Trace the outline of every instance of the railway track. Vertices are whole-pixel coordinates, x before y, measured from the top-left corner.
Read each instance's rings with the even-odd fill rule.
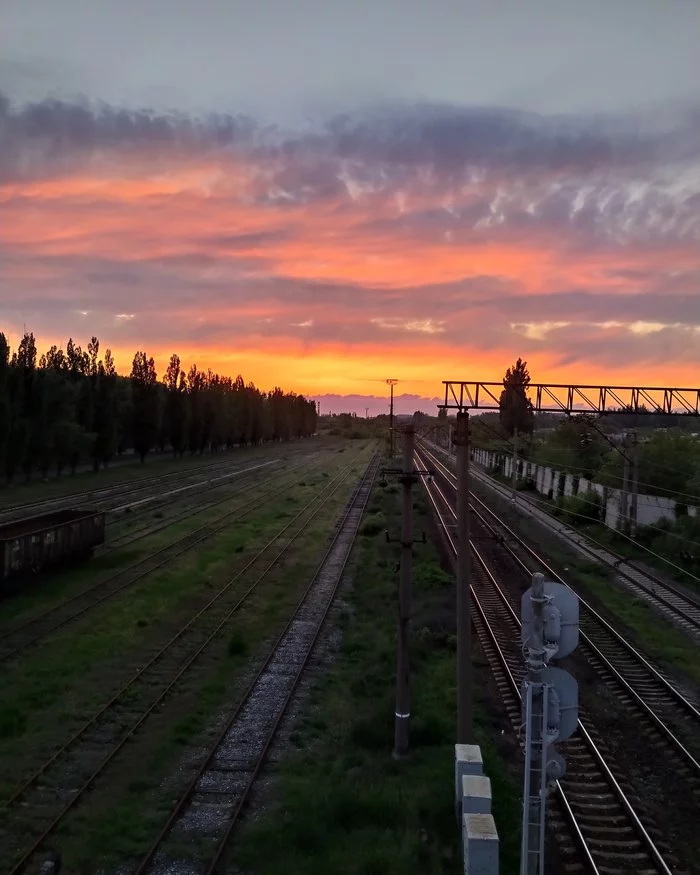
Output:
[[[122,501],[155,487],[160,489],[169,481],[180,484],[192,478],[221,469],[233,463],[230,459],[226,462],[217,461],[150,476],[135,478],[98,488],[0,508],[0,523],[27,516],[32,516],[42,512],[50,512],[85,503],[95,504],[100,509],[104,509],[104,503],[112,501]]]
[[[258,468],[278,464],[279,458],[267,459],[261,456],[250,458],[250,464],[242,464],[243,460],[231,458],[150,477],[142,477],[99,489],[74,493],[20,505],[9,506],[0,510],[0,525],[29,516],[53,512],[83,504],[112,516],[117,520],[128,515],[129,523],[164,506],[169,508],[183,498],[187,499],[191,490],[201,490],[219,482],[223,487],[228,479],[243,475]],[[286,461],[307,455],[307,446],[302,449],[291,449],[284,457]],[[241,466],[232,469],[239,461]]]
[[[276,460],[239,470],[226,477],[216,479],[216,481],[204,480],[187,489],[198,487],[198,491],[193,495],[188,495],[187,499],[194,498],[195,502],[165,518],[159,514],[155,524],[148,522],[145,526],[127,531],[107,540],[104,545],[96,550],[97,555],[104,555],[132,545],[184,520],[217,507],[256,487],[256,482],[237,490],[233,496],[229,493],[211,500],[211,493],[237,485],[240,481],[245,485],[248,481],[248,475],[277,463]],[[232,485],[231,478],[238,475],[242,478]],[[152,514],[154,508],[149,508],[146,513]],[[134,518],[130,517],[127,522],[132,523]]]
[[[168,497],[164,499],[157,493],[150,497],[114,508],[110,512],[116,517],[109,523],[112,527],[123,518],[128,526],[141,516],[157,516],[158,520],[155,524],[147,522],[145,526],[127,531],[109,539],[103,546],[97,548],[98,555],[104,555],[131,545],[160,532],[174,524],[219,506],[231,500],[232,496],[227,494],[222,497],[210,500],[211,493],[230,487],[232,478],[240,476],[242,482],[246,482],[249,475],[264,468],[282,463],[282,459],[272,459],[234,470],[222,476],[205,479],[167,493],[166,496],[178,493],[188,492],[183,498],[188,502],[194,497],[194,502],[178,512],[177,508],[182,499],[182,495],[174,500]],[[285,462],[309,455],[315,457],[319,453],[292,452],[285,457]],[[158,509],[164,504],[170,511],[175,507],[175,512],[164,518]],[[130,510],[133,506],[140,507],[147,504],[143,511],[134,513]],[[242,494],[255,486],[237,490],[237,494]],[[151,502],[160,500],[162,501],[154,507]],[[190,493],[194,489],[198,490],[194,493]]]
[[[123,520],[124,527],[132,526],[135,521],[148,516],[154,517],[158,520],[155,524],[149,520],[146,525],[123,532],[106,540],[105,544],[96,549],[97,555],[104,555],[131,545],[185,519],[220,505],[231,499],[232,495],[228,494],[210,501],[210,494],[248,481],[248,477],[263,469],[280,463],[276,460],[234,471],[217,478],[200,481],[185,487],[189,494],[183,497],[188,504],[183,510],[177,510],[183,498],[172,500],[166,498],[155,507],[149,506],[142,513],[132,514],[129,505],[109,511],[114,517],[110,524],[112,528]],[[159,511],[163,503],[168,510],[175,511],[168,516]],[[245,487],[235,492],[239,494],[247,491]],[[188,491],[196,488],[194,494]],[[233,481],[234,476],[241,479]],[[158,500],[157,494],[152,500]],[[144,499],[150,503],[151,499]]]
[[[241,518],[251,510],[278,496],[285,483],[277,483],[246,502],[235,507],[213,521],[205,524],[114,573],[24,622],[5,631],[0,634],[0,663],[14,657],[50,634],[62,628],[149,575],[189,552],[194,548],[213,537],[233,522]],[[305,466],[299,465],[283,472],[280,477],[288,477],[293,470],[295,478]]]
[[[520,495],[519,499],[528,505],[528,511],[540,521],[551,528],[556,524],[556,530],[567,538],[578,552],[591,561],[602,563],[613,571],[621,583],[637,597],[652,604],[664,615],[694,638],[700,642],[700,598],[670,581],[663,580],[649,571],[637,568],[631,560],[592,539],[552,519],[550,514],[535,505],[528,497]],[[482,472],[478,471],[475,475],[504,498],[511,498],[506,490]]]
[[[375,455],[350,500],[330,546],[284,629],[270,649],[266,658],[189,783],[177,800],[162,830],[134,871],[133,875],[167,870],[167,844],[180,838],[186,841],[197,833],[206,835],[207,841],[203,846],[207,859],[197,863],[210,875],[223,866],[232,835],[265,763],[268,752],[310,659],[339,585],[378,469],[379,458]]]
[[[656,832],[632,795],[624,789],[626,780],[616,774],[589,719],[582,708],[578,734],[565,745],[568,775],[554,786],[560,806],[552,825],[566,828],[570,839],[567,846],[557,841],[572,870],[596,873],[634,872],[638,875],[679,872],[678,861],[658,839]],[[636,652],[600,617],[615,643],[614,653],[604,653],[586,630],[587,605],[581,601],[582,629],[581,648],[626,709],[630,710],[656,746],[662,748],[696,802],[698,786],[698,760],[677,735],[678,726],[670,726],[665,707],[671,708],[677,722],[690,728],[697,742],[698,711],[643,659],[634,663]],[[472,614],[477,634],[514,728],[521,726],[520,685],[526,671],[519,647],[520,621],[512,605],[518,600],[500,586],[483,551],[472,542],[472,595],[476,612]],[[428,488],[428,495],[440,523],[441,530],[452,555],[457,551],[451,531],[454,512],[452,499],[436,482]],[[423,456],[436,466],[447,489],[454,487],[450,472],[433,457]],[[509,545],[491,538],[491,550],[510,550]],[[531,570],[518,558],[520,570],[530,578]]]
[[[18,875],[34,862],[48,840],[70,812],[83,800],[109,765],[134,735],[167,698],[173,694],[217,638],[260,586],[290,548],[306,531],[344,484],[354,463],[353,462],[331,480],[244,565],[167,643],[157,650],[141,668],[46,761],[37,768],[1,805],[4,815],[0,832],[5,841],[11,875]],[[339,545],[342,536],[336,533],[332,544]],[[354,504],[346,515],[346,521],[352,518]]]
[[[700,643],[700,597],[670,581],[661,579],[649,571],[636,567],[631,560],[615,552],[607,546],[599,543],[587,535],[583,535],[558,521],[523,494],[518,493],[519,503],[526,506],[528,514],[569,542],[573,548],[590,561],[600,563],[612,570],[621,584],[637,597],[652,605],[664,616]],[[479,480],[504,499],[510,501],[512,492],[477,468],[473,473],[475,479]]]
[[[700,763],[700,703],[693,692],[683,691],[627,641],[602,615],[579,595],[582,642],[586,653],[597,669],[604,670],[614,677],[620,688],[618,692],[654,702],[656,714],[663,714],[683,732],[687,733],[690,724],[696,749],[695,760]],[[472,511],[478,521],[499,543],[501,553],[505,552],[528,578],[535,571],[542,571],[551,579],[568,586],[564,578],[480,498],[472,492],[469,497]],[[456,488],[456,479],[450,470],[433,454],[427,451],[426,455],[452,489]],[[700,765],[692,768],[700,774]],[[625,686],[628,677],[631,689]]]

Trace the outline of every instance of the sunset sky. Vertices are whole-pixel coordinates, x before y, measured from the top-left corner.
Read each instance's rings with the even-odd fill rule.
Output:
[[[40,351],[71,336],[84,345],[95,333],[127,372],[136,349],[145,349],[163,371],[171,351],[190,364],[320,398],[324,409],[385,412],[387,377],[399,378],[400,411],[435,410],[443,379],[499,379],[518,355],[527,359],[534,380],[697,386],[700,381],[700,10],[697,0],[481,0],[295,0],[196,0],[0,0],[0,326],[15,347],[25,325],[37,335]]]

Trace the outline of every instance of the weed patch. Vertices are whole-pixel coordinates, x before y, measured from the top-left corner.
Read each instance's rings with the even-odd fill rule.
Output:
[[[367,537],[373,537],[386,529],[387,525],[386,515],[380,513],[376,513],[368,517],[362,525],[361,530],[361,534]]]
[[[248,642],[240,631],[235,631],[230,637],[227,646],[227,651],[230,656],[247,655],[248,651]]]

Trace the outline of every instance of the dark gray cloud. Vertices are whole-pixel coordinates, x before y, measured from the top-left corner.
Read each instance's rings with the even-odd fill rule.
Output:
[[[429,167],[444,175],[461,177],[480,167],[528,173],[588,173],[601,168],[625,170],[662,163],[696,160],[700,155],[700,107],[691,104],[677,111],[663,128],[656,123],[656,117],[643,115],[602,119],[598,117],[550,117],[504,109],[466,109],[444,105],[382,106],[375,110],[332,117],[315,129],[290,136],[274,126],[257,125],[250,117],[213,114],[192,117],[183,113],[164,114],[149,109],[129,110],[94,102],[51,99],[16,106],[0,94],[0,135],[6,175],[26,165],[24,151],[36,146],[45,162],[58,162],[76,152],[82,157],[96,150],[142,148],[186,153],[245,146],[257,160],[278,163],[275,183],[284,189],[322,189],[337,186],[338,160],[357,163],[358,182],[376,185],[386,169],[396,169],[395,185],[403,182],[400,174],[410,168]]]
[[[259,174],[253,203],[284,213],[304,204],[326,204],[336,216],[350,215],[357,195],[385,197],[401,192],[433,203],[392,215],[385,211],[364,220],[360,231],[449,244],[451,235],[466,231],[495,240],[542,233],[557,234],[565,224],[572,232],[556,246],[575,252],[635,239],[654,246],[665,240],[700,239],[700,106],[688,105],[659,122],[655,116],[608,118],[581,117],[555,118],[509,110],[469,109],[424,104],[396,106],[333,117],[311,129],[291,133],[241,116],[161,114],[151,110],[134,111],[83,101],[48,100],[17,106],[0,96],[0,182],[28,181],[96,168],[96,172],[118,172],[125,162],[141,162],[155,170],[200,161],[218,164],[225,179],[232,158]],[[457,195],[458,202],[447,212],[441,202]],[[93,207],[88,198],[76,210]],[[169,195],[170,205],[174,207],[179,195]],[[110,205],[110,210],[125,210],[124,205]]]
[[[236,147],[248,141],[256,127],[249,118],[212,114],[202,118],[175,113],[163,114],[148,109],[129,110],[94,101],[50,99],[15,106],[0,92],[0,183],[20,179],[24,180],[62,171],[69,171],[101,151],[128,153],[146,152],[152,161],[163,155],[201,154],[212,150]]]

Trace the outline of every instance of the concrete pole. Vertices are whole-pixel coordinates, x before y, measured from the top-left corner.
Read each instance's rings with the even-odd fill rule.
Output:
[[[638,500],[638,481],[639,467],[637,435],[634,432],[632,447],[632,477],[629,514],[629,521],[630,537],[636,537]]]
[[[472,682],[470,562],[469,482],[469,413],[461,410],[457,415],[453,438],[456,449],[457,487],[457,538],[458,560],[457,583],[457,654],[458,722],[457,743],[472,743]]]
[[[620,496],[620,511],[621,525],[620,527],[623,532],[628,532],[628,499],[630,472],[630,463],[629,458],[625,454],[624,463],[622,488]],[[623,445],[627,451],[627,445],[626,441]]]
[[[413,528],[412,486],[414,477],[413,470],[413,460],[415,435],[413,426],[409,425],[404,432],[403,473],[402,479],[403,494],[399,602],[399,617],[397,651],[396,702],[395,719],[395,738],[394,757],[399,758],[408,754],[409,742],[410,702],[410,658],[409,645],[411,610],[412,568]]]
[[[511,499],[514,504],[516,502],[517,484],[517,452],[518,432],[517,427],[514,430],[514,439],[512,461],[512,494]]]

